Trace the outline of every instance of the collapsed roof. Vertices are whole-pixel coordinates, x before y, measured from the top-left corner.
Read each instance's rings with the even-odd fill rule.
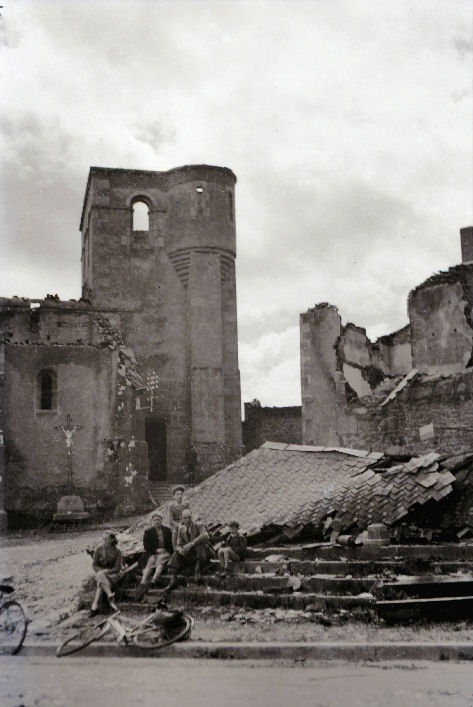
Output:
[[[338,519],[342,530],[352,527],[363,530],[371,523],[382,522],[389,526],[404,518],[416,504],[422,505],[431,500],[438,501],[451,493],[454,480],[452,461],[441,459],[435,451],[399,464],[382,453],[331,447],[321,447],[267,442],[260,447],[207,479],[199,485],[186,491],[185,500],[189,502],[194,518],[199,518],[211,528],[226,527],[231,520],[239,521],[241,529],[254,536],[266,528],[275,526],[286,532],[289,537],[297,535],[302,528],[310,525],[318,527],[330,517]],[[140,540],[138,532],[149,520],[149,514],[131,532],[134,549]],[[166,517],[166,504],[161,509]]]

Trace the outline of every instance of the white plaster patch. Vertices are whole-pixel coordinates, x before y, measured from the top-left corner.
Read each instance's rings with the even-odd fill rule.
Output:
[[[360,398],[361,397],[371,394],[371,388],[368,382],[362,378],[361,370],[346,363],[343,363],[343,373],[346,380]]]
[[[138,472],[133,466],[130,462],[126,466],[126,474],[124,477],[125,485],[128,486],[132,484],[135,477],[138,473]]]

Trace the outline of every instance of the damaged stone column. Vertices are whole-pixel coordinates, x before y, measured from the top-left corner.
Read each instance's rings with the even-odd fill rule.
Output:
[[[6,479],[5,449],[4,444],[4,426],[3,422],[5,406],[4,393],[4,380],[5,376],[4,355],[4,346],[0,344],[0,533],[7,531],[7,514],[5,509]]]
[[[7,514],[5,508],[5,470],[4,444],[3,431],[0,429],[0,533],[4,533],[7,529]]]
[[[335,306],[323,303],[300,315],[301,357],[302,413],[303,421],[302,440],[304,444],[339,445],[337,408],[338,386],[341,377],[337,368],[336,345],[341,333],[341,319]]]
[[[462,263],[473,262],[473,225],[468,227],[462,228],[460,230],[461,243],[462,259]]]

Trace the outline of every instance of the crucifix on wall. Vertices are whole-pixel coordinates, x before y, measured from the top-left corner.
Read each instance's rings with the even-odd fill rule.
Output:
[[[56,426],[55,430],[60,430],[64,433],[65,437],[65,441],[67,454],[68,464],[68,484],[69,488],[73,489],[72,459],[72,455],[73,435],[77,430],[82,430],[82,426],[78,425],[72,426],[71,416],[68,413],[66,420],[66,426]]]

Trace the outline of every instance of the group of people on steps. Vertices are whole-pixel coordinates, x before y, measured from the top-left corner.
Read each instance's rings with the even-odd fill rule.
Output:
[[[143,541],[146,563],[136,594],[138,602],[143,599],[149,586],[158,584],[165,567],[170,575],[170,581],[164,589],[165,594],[176,586],[178,575],[186,571],[193,571],[196,579],[200,578],[208,563],[213,550],[207,530],[204,524],[194,521],[188,503],[183,500],[184,487],[178,486],[173,489],[173,500],[169,505],[169,526],[164,525],[162,516],[158,511],[152,514],[150,526],[144,530]],[[97,586],[90,614],[94,615],[98,613],[102,597],[105,595],[112,610],[117,610],[113,587],[121,577],[122,557],[117,545],[117,539],[115,533],[107,532],[104,536],[102,544],[95,550],[93,557],[93,567]],[[238,521],[231,521],[229,525],[229,532],[219,544],[217,551],[217,555],[221,568],[220,576],[226,576],[231,562],[240,562],[245,558],[247,547],[246,538],[240,533]]]

